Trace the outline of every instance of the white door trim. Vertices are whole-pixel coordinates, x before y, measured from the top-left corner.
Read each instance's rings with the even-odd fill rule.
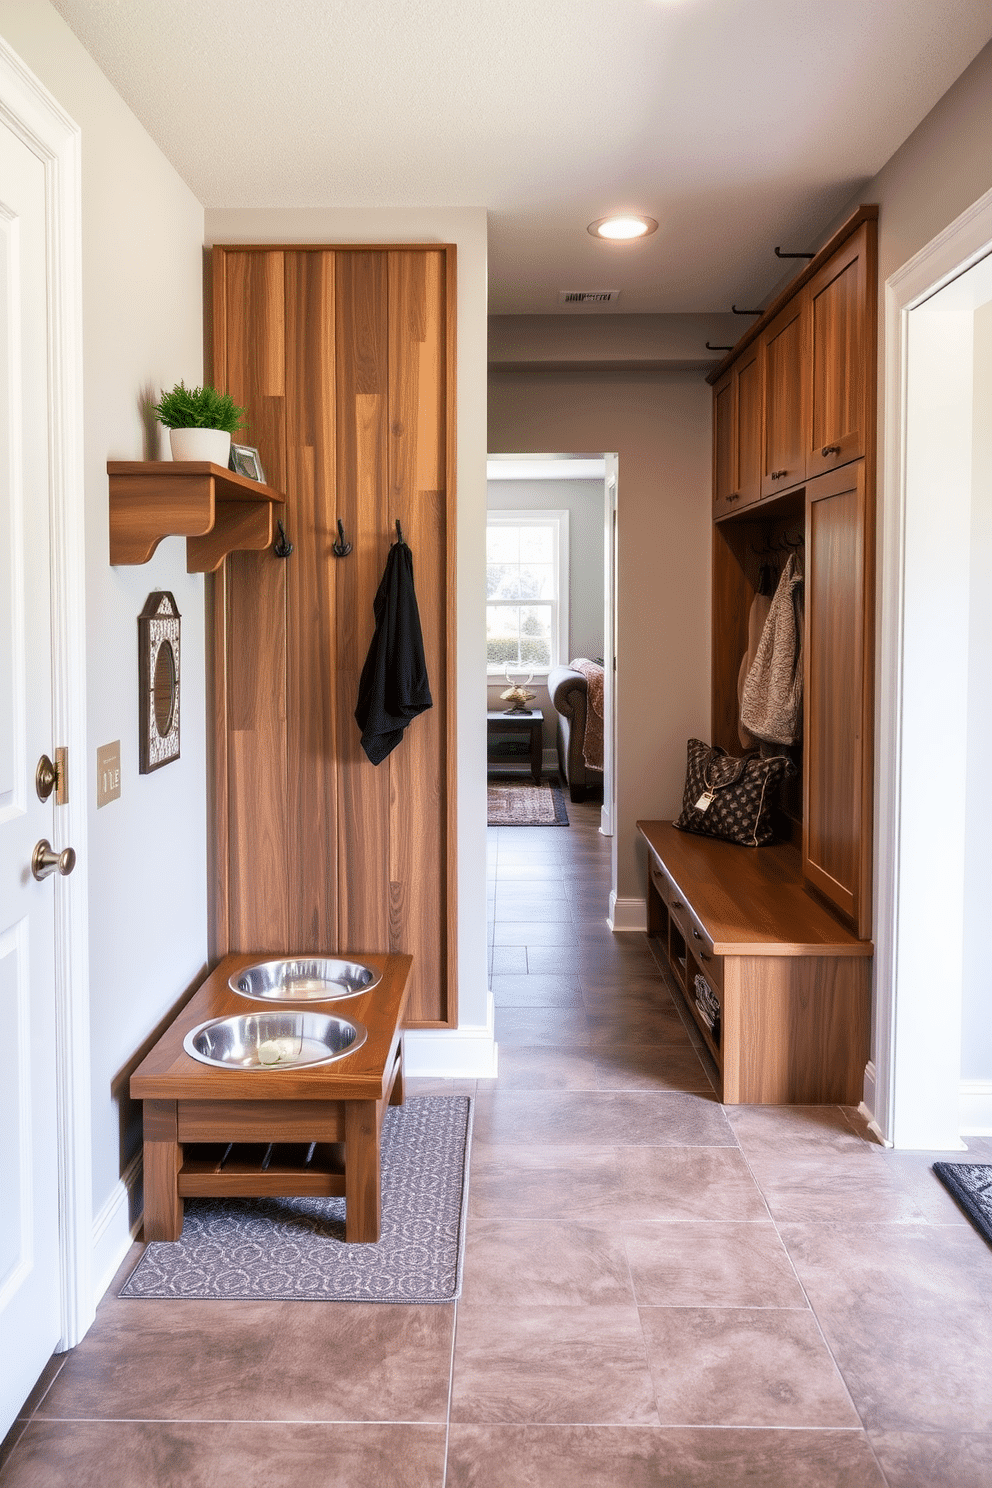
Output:
[[[903,841],[904,813],[933,810],[933,801],[911,800],[906,768],[913,742],[906,718],[906,556],[909,316],[911,312],[992,250],[992,190],[973,205],[886,281],[884,308],[885,435],[881,550],[878,754],[876,762],[877,797],[876,966],[873,1117],[885,1138],[898,1146],[961,1147],[954,1115],[959,1089],[933,1092],[934,1016],[932,1000],[910,995],[913,969],[910,947],[902,945],[919,899],[921,874],[932,875],[932,864],[914,862]],[[940,1131],[933,1122],[925,1132],[920,1121],[919,1090],[929,1084],[945,1117]],[[913,1071],[914,1050],[927,1050],[927,1069]]]
[[[603,799],[600,829],[603,836],[614,837],[616,813],[616,732],[615,721],[616,677],[615,621],[616,607],[616,534],[618,515],[618,453],[608,451],[605,455],[606,473],[604,485],[604,627],[603,648],[605,673],[604,680],[604,711],[605,717],[604,740]],[[614,873],[611,887],[615,894],[616,878]]]
[[[56,992],[61,1296],[63,1350],[78,1343],[93,1319],[91,1135],[87,898],[87,842],[85,682],[85,572],[82,383],[82,239],[80,130],[38,79],[0,37],[0,117],[42,163],[45,171],[48,253],[50,417],[49,444],[52,588],[53,746],[65,745],[69,752],[69,803],[58,809],[60,846],[72,845],[77,853],[77,868],[56,894]]]

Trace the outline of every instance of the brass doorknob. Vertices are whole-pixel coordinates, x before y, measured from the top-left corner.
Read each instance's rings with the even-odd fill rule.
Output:
[[[75,850],[68,846],[60,853],[55,852],[48,840],[43,838],[36,845],[32,853],[31,868],[33,875],[39,882],[57,871],[61,876],[68,876],[74,869],[76,862]]]

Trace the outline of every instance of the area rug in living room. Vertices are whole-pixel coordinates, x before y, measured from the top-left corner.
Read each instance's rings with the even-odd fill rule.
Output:
[[[933,1171],[955,1199],[987,1241],[992,1245],[992,1164],[984,1163],[941,1162],[933,1163]]]
[[[537,785],[528,777],[504,775],[488,777],[488,826],[569,826],[569,820],[558,776],[550,776]]]
[[[382,1132],[382,1234],[376,1244],[347,1244],[344,1240],[344,1198],[187,1199],[183,1232],[178,1242],[150,1242],[120,1293],[123,1298],[149,1299],[351,1301],[407,1303],[445,1303],[460,1296],[473,1104],[469,1096],[423,1096],[387,1111]]]

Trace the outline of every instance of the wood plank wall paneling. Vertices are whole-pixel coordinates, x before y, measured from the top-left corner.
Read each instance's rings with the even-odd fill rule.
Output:
[[[229,950],[274,949],[285,944],[289,932],[288,833],[288,749],[286,707],[286,576],[283,566],[268,553],[233,553],[228,561],[226,633],[227,658]],[[230,256],[227,266],[226,389],[248,409],[248,426],[239,437],[258,448],[267,479],[280,490],[286,490],[284,256],[280,251]],[[293,523],[292,497],[287,503],[286,520]]]
[[[335,756],[336,716],[335,661],[336,589],[338,563],[330,548],[336,536],[336,441],[325,411],[334,408],[336,395],[334,262],[331,254],[287,253],[285,274],[286,330],[287,487],[292,504],[290,533],[295,549],[287,563],[288,587],[287,634],[294,639],[287,656],[287,714],[296,723],[288,732],[288,864],[322,865],[320,870],[294,873],[289,916],[289,940],[301,953],[340,949],[337,931],[337,856],[326,847],[337,839]]]
[[[445,612],[444,387],[444,291],[442,255],[391,253],[388,258],[389,288],[389,396],[390,418],[389,463],[390,522],[398,518],[413,555],[414,574],[434,707],[412,722],[402,746],[389,757],[390,780],[389,871],[390,951],[411,951],[413,945],[431,946],[431,965],[445,965],[445,776],[436,766],[444,757],[446,702]],[[411,1017],[421,1022],[438,1019],[436,989],[424,976],[428,962],[422,957],[413,961],[410,996]]]
[[[334,951],[408,951],[414,958],[408,1021],[426,1027],[456,1024],[454,893],[455,884],[453,667],[454,249],[446,248],[216,248],[214,255],[214,376],[250,409],[245,441],[258,446],[268,480],[286,493],[286,526],[295,551],[285,562],[267,554],[233,554],[215,583],[214,646],[218,864],[215,950]],[[354,714],[359,679],[374,629],[373,603],[399,518],[411,549],[434,707],[411,723],[400,746],[377,768],[364,755]],[[354,550],[345,560],[331,554],[339,516]]]
[[[371,765],[363,750],[354,716],[359,680],[374,629],[373,604],[389,547],[387,423],[388,371],[387,265],[385,255],[371,252],[341,252],[336,255],[336,304],[338,507],[354,550],[343,563],[337,586],[337,793],[338,933],[341,944],[356,949],[386,949],[389,944],[389,769]]]

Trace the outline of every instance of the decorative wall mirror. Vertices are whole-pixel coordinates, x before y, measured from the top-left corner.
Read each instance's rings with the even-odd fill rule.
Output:
[[[148,773],[180,757],[180,617],[173,594],[166,591],[156,591],[150,594],[138,619],[139,651],[139,773]]]

